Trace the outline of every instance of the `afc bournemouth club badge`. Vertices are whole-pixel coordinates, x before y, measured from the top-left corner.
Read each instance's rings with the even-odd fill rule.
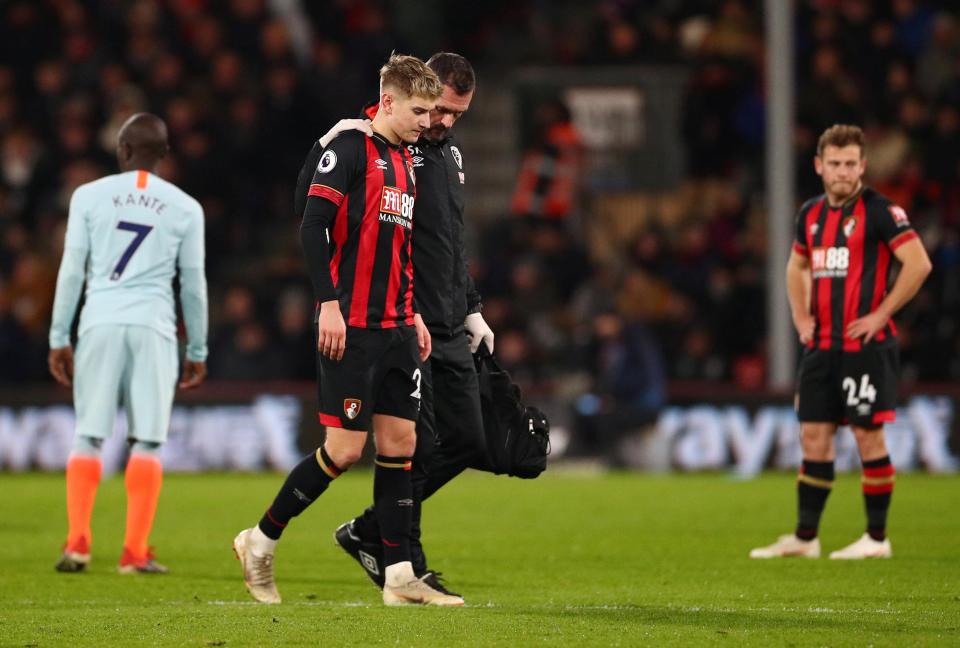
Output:
[[[350,420],[356,419],[360,412],[362,405],[362,401],[358,399],[349,398],[344,400],[344,404],[343,407],[345,416]]]
[[[843,231],[846,238],[850,238],[855,228],[857,223],[857,218],[851,217],[843,222]]]

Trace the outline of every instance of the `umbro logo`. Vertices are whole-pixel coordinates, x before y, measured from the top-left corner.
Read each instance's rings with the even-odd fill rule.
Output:
[[[423,166],[424,158],[421,156],[413,156],[412,160],[414,167],[418,168]]]
[[[313,500],[306,496],[303,492],[298,489],[294,488],[293,491],[294,494],[298,499],[307,504],[310,504]]]
[[[384,160],[379,158],[374,161],[376,165],[379,170],[386,170],[388,163]]]
[[[819,230],[819,225],[816,223],[814,223],[810,225],[810,232],[811,236],[815,236],[818,230]]]
[[[360,550],[358,552],[360,560],[364,568],[369,572],[376,575],[380,575],[380,570],[376,558],[364,551]]]

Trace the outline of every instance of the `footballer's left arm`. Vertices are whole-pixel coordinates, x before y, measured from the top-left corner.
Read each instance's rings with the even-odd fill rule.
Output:
[[[897,312],[916,295],[925,280],[932,270],[932,264],[926,251],[919,237],[914,237],[894,249],[894,254],[902,265],[896,281],[891,291],[878,307],[878,310],[883,310],[890,317]]]
[[[869,342],[877,333],[885,327],[890,318],[915,296],[932,269],[932,264],[918,236],[913,236],[893,249],[893,253],[902,265],[900,271],[892,289],[873,312],[850,323],[847,330],[848,337],[853,338],[864,337],[865,342]]]

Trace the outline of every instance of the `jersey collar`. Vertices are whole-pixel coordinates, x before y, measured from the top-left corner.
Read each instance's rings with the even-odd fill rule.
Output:
[[[841,204],[836,206],[830,204],[828,200],[826,201],[828,209],[835,209],[846,210],[852,208],[863,195],[867,188],[865,184],[861,183],[860,189]]]
[[[383,143],[391,149],[398,150],[402,148],[404,144],[402,140],[400,144],[393,144],[387,139],[385,137],[374,131],[371,137]]]

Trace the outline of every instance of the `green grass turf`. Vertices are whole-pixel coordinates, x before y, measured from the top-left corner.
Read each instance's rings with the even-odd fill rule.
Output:
[[[849,563],[821,560],[750,561],[745,557],[752,546],[767,543],[793,525],[793,476],[777,473],[744,483],[723,475],[659,476],[620,474],[601,476],[553,471],[532,482],[478,474],[463,475],[427,504],[424,528],[432,566],[447,572],[450,587],[465,594],[468,606],[460,609],[385,608],[359,568],[332,544],[332,529],[363,507],[372,489],[370,472],[347,473],[313,508],[290,525],[277,556],[277,579],[285,602],[280,606],[254,605],[245,590],[230,545],[235,532],[254,523],[282,481],[281,474],[168,475],[152,540],[172,574],[156,577],[117,575],[114,570],[122,539],[124,492],[121,477],[103,483],[94,517],[94,561],[86,574],[62,575],[52,570],[65,532],[62,475],[0,475],[0,646],[177,646],[556,645],[900,646],[960,644],[960,527],[958,477],[900,475],[892,513],[893,560]],[[822,525],[824,553],[859,537],[864,522],[857,475],[839,478]]]

